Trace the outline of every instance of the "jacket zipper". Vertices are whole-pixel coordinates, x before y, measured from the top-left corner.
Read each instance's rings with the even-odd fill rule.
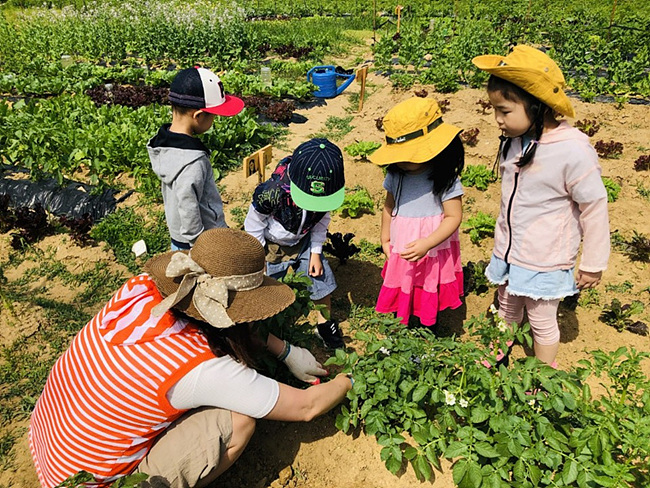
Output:
[[[508,238],[508,244],[507,249],[504,255],[504,261],[508,264],[508,257],[511,249],[512,243],[512,237],[511,218],[512,206],[517,188],[518,183],[519,171],[517,171],[514,176],[514,184],[512,192],[509,200],[507,214]]]

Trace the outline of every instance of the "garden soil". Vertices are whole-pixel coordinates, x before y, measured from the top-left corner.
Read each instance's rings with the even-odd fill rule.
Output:
[[[410,487],[420,485],[409,466],[395,477],[386,470],[379,457],[380,448],[374,439],[358,431],[345,435],[333,427],[337,409],[310,423],[258,422],[256,432],[241,459],[221,478],[216,486],[228,488],[305,487],[313,488]],[[634,172],[633,163],[641,154],[650,154],[650,106],[628,105],[620,109],[611,104],[589,104],[573,99],[578,119],[596,119],[602,128],[591,140],[614,140],[624,143],[622,158],[601,160],[603,174],[620,183],[622,188],[618,201],[609,204],[611,227],[628,239],[634,231],[650,235],[650,201],[639,194],[637,185],[650,189],[650,172]],[[360,114],[355,110],[360,86],[355,83],[343,94],[333,99],[320,101],[297,110],[307,121],[289,125],[289,137],[274,149],[274,163],[291,152],[292,148],[315,134],[323,132],[327,118],[352,116],[353,130],[336,142],[342,147],[357,141],[382,141],[383,133],[377,129],[375,121],[395,104],[412,96],[414,91],[392,91],[388,79],[371,73],[368,77],[369,95]],[[560,315],[562,342],[558,358],[560,368],[569,368],[593,349],[613,350],[624,345],[650,351],[650,339],[627,332],[618,332],[597,320],[602,307],[580,307],[575,311],[561,308]],[[428,96],[450,101],[444,120],[466,129],[480,129],[477,146],[466,148],[466,164],[492,166],[498,143],[498,133],[491,110],[484,111],[476,101],[487,98],[483,90],[463,89],[453,94],[439,94],[427,85]],[[348,343],[353,349],[356,345],[351,336],[348,318],[352,305],[373,306],[381,283],[379,265],[354,259],[343,265],[331,258],[339,286],[333,297],[335,318],[340,321]],[[355,233],[354,243],[363,238],[374,243],[379,243],[380,211],[383,200],[382,170],[368,162],[352,158],[345,154],[346,183],[348,187],[362,186],[369,190],[376,203],[377,212],[354,219],[333,216],[330,232]],[[616,297],[626,302],[636,299],[644,302],[646,310],[639,319],[650,323],[650,268],[648,263],[635,262],[619,252],[614,251],[600,287],[601,306]],[[0,487],[36,488],[38,484],[27,446],[26,421],[7,427],[21,435],[12,453],[12,459],[0,475]],[[44,252],[55,252],[57,259],[70,269],[85,269],[100,259],[111,259],[115,270],[121,268],[102,247],[78,248],[65,235],[49,236],[36,246]],[[40,326],[41,311],[37,309],[23,310],[17,303],[13,314],[0,313],[0,343],[8,345],[21,335],[29,335]],[[231,210],[235,208],[247,209],[257,177],[246,178],[238,171],[228,174],[221,182],[226,216],[234,227]],[[482,296],[468,295],[461,309],[441,313],[438,330],[463,336],[462,319],[485,311],[494,298],[494,289]],[[465,217],[480,211],[496,216],[499,208],[499,185],[492,183],[486,192],[467,187],[464,199]],[[464,232],[460,237],[463,263],[489,259],[492,241],[488,238],[475,246]],[[34,284],[47,287],[50,298],[64,302],[74,295],[74,290],[56,280]],[[433,481],[421,484],[438,488],[454,487],[449,463],[445,462]],[[24,265],[16,268],[5,267],[5,275],[10,282],[28,271]],[[1,236],[0,260],[7,261],[8,236]],[[628,281],[633,288],[624,293],[611,288]],[[520,357],[532,353],[515,346],[514,355]],[[323,350],[315,350],[319,359],[325,360],[328,354]],[[130,198],[124,205],[133,205],[136,199]],[[650,373],[650,365],[644,364],[646,374]]]

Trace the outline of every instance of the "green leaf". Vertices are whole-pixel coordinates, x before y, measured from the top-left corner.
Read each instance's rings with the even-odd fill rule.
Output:
[[[468,453],[468,449],[467,445],[461,442],[455,441],[450,444],[444,452],[444,457],[450,459],[465,455]]]
[[[425,456],[419,455],[412,462],[415,471],[419,471],[421,477],[417,477],[420,479],[431,480],[433,476],[433,470],[429,462]]]
[[[469,468],[469,461],[466,459],[459,459],[453,466],[453,478],[455,485],[459,485],[464,478]]]
[[[396,459],[393,457],[389,457],[385,462],[385,464],[388,470],[393,474],[397,474],[401,468],[401,461]]]
[[[472,423],[475,424],[481,423],[490,418],[490,414],[483,406],[479,406],[472,409],[470,418]]]
[[[418,454],[418,450],[412,446],[407,446],[405,450],[404,451],[403,456],[408,460],[413,460]]]
[[[576,481],[578,474],[578,465],[574,459],[570,458],[565,464],[562,472],[562,476],[565,484],[569,485]]]
[[[516,481],[524,481],[526,478],[526,472],[525,467],[523,462],[520,458],[515,464],[513,468],[513,475]]]
[[[424,398],[428,393],[429,389],[428,385],[420,385],[414,389],[412,395],[412,399],[414,402],[418,402]]]
[[[501,456],[496,450],[494,446],[486,442],[479,442],[474,446],[476,451],[483,457],[492,458],[497,458]]]

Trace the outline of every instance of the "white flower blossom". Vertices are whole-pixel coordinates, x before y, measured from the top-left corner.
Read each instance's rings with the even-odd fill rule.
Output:
[[[497,323],[497,327],[500,332],[504,333],[508,331],[509,330],[509,326],[508,325],[504,320],[500,319],[499,319]]]
[[[391,354],[390,350],[384,347],[381,347],[378,351],[388,356]]]
[[[455,405],[456,401],[456,398],[454,394],[446,390],[444,390],[445,398],[445,402],[446,404],[451,406]]]
[[[459,400],[459,404],[462,408],[466,408],[468,405],[468,401],[466,399],[462,398]]]

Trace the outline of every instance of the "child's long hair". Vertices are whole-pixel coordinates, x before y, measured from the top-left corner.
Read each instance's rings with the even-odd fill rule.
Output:
[[[432,187],[433,192],[437,197],[442,197],[443,193],[451,188],[456,180],[460,175],[464,167],[464,147],[458,134],[440,153],[428,161],[421,164],[430,166],[428,178],[433,182]],[[396,164],[390,164],[387,169],[390,172],[399,175],[398,187],[394,196],[395,202],[394,214],[396,214],[399,207],[399,199],[401,192],[402,182],[404,173],[399,168]]]
[[[487,88],[488,92],[500,92],[504,99],[514,102],[523,104],[526,113],[532,122],[531,127],[534,131],[533,139],[530,145],[516,164],[518,167],[524,167],[532,161],[544,128],[544,121],[548,113],[553,114],[552,109],[532,95],[516,85],[504,79],[491,75],[489,78]],[[502,141],[500,151],[505,159],[507,156],[512,140],[511,138],[504,138]]]

